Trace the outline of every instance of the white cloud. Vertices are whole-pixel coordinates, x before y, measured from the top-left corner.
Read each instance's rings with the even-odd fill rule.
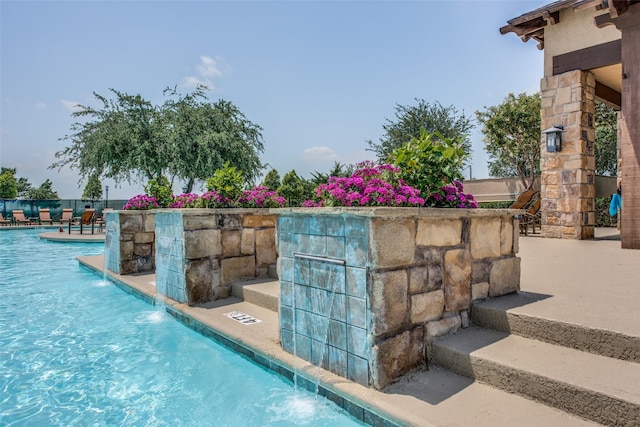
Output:
[[[212,83],[209,79],[202,79],[195,76],[188,76],[182,79],[180,86],[182,87],[190,89],[196,88],[199,85],[203,85],[207,87],[210,91],[216,89]]]
[[[200,56],[201,63],[196,68],[199,74],[204,77],[222,77],[223,73],[222,71],[216,62],[216,60],[208,56]]]
[[[38,109],[45,109],[47,105],[43,102],[38,102],[35,104],[35,108]]]
[[[72,112],[80,111],[80,104],[79,102],[62,99],[61,102],[64,108],[65,108]]]
[[[187,88],[194,88],[200,85],[204,85],[211,91],[215,89],[212,79],[217,78],[221,78],[231,70],[231,67],[225,63],[224,59],[220,57],[213,58],[209,56],[203,55],[200,58],[200,63],[196,66],[197,76],[188,76],[184,78],[181,83],[181,86]]]
[[[308,148],[303,151],[305,160],[312,162],[337,161],[338,157],[334,150],[329,147],[325,146],[315,146]]]

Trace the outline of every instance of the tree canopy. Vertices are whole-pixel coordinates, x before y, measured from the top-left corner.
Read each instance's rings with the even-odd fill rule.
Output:
[[[393,151],[414,138],[420,138],[422,128],[429,134],[438,133],[444,137],[459,142],[467,155],[471,153],[470,131],[474,128],[470,117],[465,116],[464,112],[460,113],[454,106],[443,107],[439,102],[429,103],[422,99],[416,99],[417,105],[404,105],[396,104],[395,111],[395,121],[387,118],[383,127],[385,134],[379,139],[379,144],[368,140],[369,149],[377,154],[378,159],[384,162]]]
[[[541,131],[540,124],[540,112],[541,106],[539,93],[528,95],[524,93],[517,95],[510,93],[500,105],[489,107],[484,107],[484,111],[476,111],[476,117],[483,126],[485,148],[489,156],[489,174],[494,177],[518,176],[525,188],[529,189],[533,187],[535,178],[539,173]]]
[[[2,168],[2,172],[0,175],[0,198],[5,199],[15,199],[18,193],[17,188],[17,181],[15,177],[15,172],[12,172],[6,168]]]
[[[83,191],[82,198],[84,200],[89,200],[94,201],[102,199],[102,185],[100,180],[97,174],[92,174],[89,178],[88,182]]]
[[[210,104],[205,95],[205,87],[200,86],[190,93],[182,96],[173,89],[165,90],[166,101],[161,105],[155,105],[138,95],[132,95],[110,88],[114,98],[110,99],[94,92],[94,96],[102,105],[98,108],[82,105],[72,116],[82,120],[71,125],[71,133],[60,139],[70,144],[64,149],[56,153],[57,160],[50,168],[60,168],[67,166],[77,169],[82,179],[95,174],[118,182],[129,181],[136,177],[148,180],[165,176],[186,181],[186,191],[190,192],[197,180],[206,180],[227,161],[241,170],[248,181],[254,180],[262,168],[259,155],[263,150],[261,128],[248,120],[232,103],[222,100]]]
[[[602,175],[615,176],[618,170],[617,163],[617,112],[611,107],[603,103],[596,101],[595,124],[595,147],[596,165],[595,174]]]
[[[31,188],[26,192],[25,197],[26,199],[35,200],[59,200],[59,196],[53,189],[53,184],[51,180],[47,179],[38,187]]]
[[[276,191],[281,184],[280,175],[276,169],[272,168],[266,175],[261,185],[268,188],[269,190]]]

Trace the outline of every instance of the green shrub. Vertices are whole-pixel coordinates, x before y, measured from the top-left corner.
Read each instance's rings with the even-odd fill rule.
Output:
[[[612,217],[609,213],[609,206],[611,201],[611,197],[605,197],[603,198],[596,198],[594,201],[595,204],[594,208],[595,212],[595,227],[617,227],[617,215]]]
[[[165,208],[169,206],[172,202],[172,189],[171,184],[166,177],[161,175],[157,178],[151,179],[148,183],[144,188],[146,194],[154,198],[160,208]]]
[[[215,171],[213,177],[209,178],[206,183],[207,191],[215,191],[226,201],[231,203],[238,199],[243,193],[244,180],[242,175],[242,171],[236,169],[236,167],[232,167],[229,162],[226,162],[222,168]]]
[[[393,151],[389,158],[390,162],[401,169],[401,177],[406,184],[420,190],[422,195],[426,200],[432,194],[441,192],[441,188],[458,180],[462,179],[462,166],[467,156],[462,144],[451,138],[446,138],[437,132],[428,134],[423,128],[418,139],[414,137],[407,143]]]
[[[513,203],[512,201],[497,201],[493,202],[479,202],[479,208],[490,209],[506,209],[510,207]]]

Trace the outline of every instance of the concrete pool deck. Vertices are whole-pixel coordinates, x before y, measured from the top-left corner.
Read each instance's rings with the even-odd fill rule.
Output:
[[[276,312],[241,300],[235,296],[193,308],[165,298],[165,304],[175,312],[183,323],[208,335],[211,330],[214,336],[248,349],[256,357],[267,359],[270,368],[277,371],[278,366],[291,370],[295,367],[306,379],[318,378],[320,385],[347,399],[337,404],[347,407],[352,400],[366,412],[360,419],[375,425],[385,425],[385,418],[392,424],[421,426],[506,425],[530,426],[549,425],[575,426],[596,424],[545,405],[434,367],[425,372],[416,372],[381,391],[363,387],[293,357],[281,349],[278,336],[278,316]],[[640,300],[640,251],[620,249],[619,232],[614,229],[597,229],[596,239],[587,241],[544,239],[535,236],[521,237],[519,255],[522,259],[521,294],[531,297],[521,305],[510,303],[509,311],[524,316],[540,317],[582,327],[612,331],[640,341],[640,316],[637,305]],[[155,274],[121,276],[109,273],[111,279],[149,301],[155,299]],[[233,311],[245,313],[262,321],[251,325],[240,323],[224,315]],[[103,256],[78,258],[82,264],[98,272],[103,272]],[[367,418],[367,410],[382,418]]]

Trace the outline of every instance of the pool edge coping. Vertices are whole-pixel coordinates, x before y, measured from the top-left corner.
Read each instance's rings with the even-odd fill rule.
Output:
[[[331,401],[355,419],[367,425],[390,427],[400,427],[413,425],[410,421],[391,414],[372,403],[367,401],[366,397],[358,397],[355,391],[344,390],[345,387],[354,388],[360,388],[369,392],[381,392],[358,384],[318,367],[299,358],[296,361],[297,385],[315,393],[316,383],[318,387],[318,394]],[[204,323],[189,312],[192,307],[175,301],[167,297],[163,297],[166,312],[184,325],[205,337],[210,339],[281,377],[285,380],[293,383],[294,369],[292,364],[272,352],[268,353],[238,337],[231,336],[213,325]],[[114,283],[119,289],[152,305],[157,305],[158,299],[155,293],[151,294],[150,289],[145,289],[127,281],[125,276],[119,275],[109,271],[104,276],[104,271],[86,259],[91,258],[103,258],[103,255],[77,257],[80,266],[93,272],[101,274]],[[289,356],[293,361],[293,356],[280,348],[284,356]]]

